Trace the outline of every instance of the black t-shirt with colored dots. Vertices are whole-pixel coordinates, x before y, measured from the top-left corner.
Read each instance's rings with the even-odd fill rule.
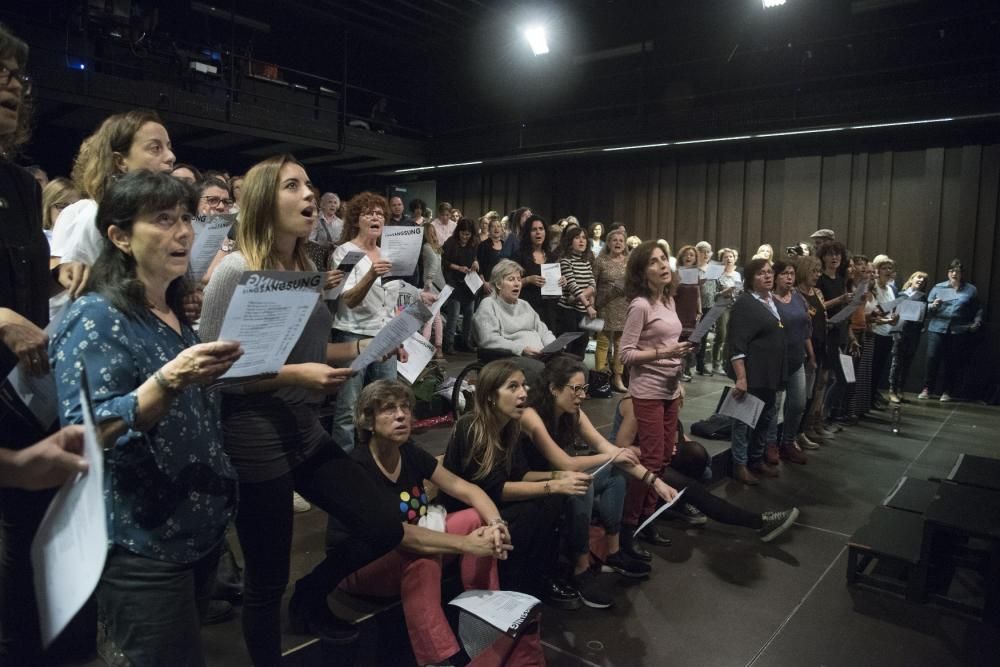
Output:
[[[435,458],[411,441],[407,441],[400,448],[401,464],[398,478],[395,482],[386,477],[373,458],[368,446],[359,446],[353,450],[352,457],[365,468],[385,491],[385,502],[392,502],[399,507],[401,522],[417,524],[420,518],[426,514],[429,502],[424,487],[424,480],[431,478],[438,464]]]

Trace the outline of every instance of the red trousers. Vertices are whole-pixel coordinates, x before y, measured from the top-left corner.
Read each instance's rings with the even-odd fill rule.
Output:
[[[397,549],[366,565],[344,580],[339,587],[346,592],[381,597],[400,596],[412,649],[419,665],[439,663],[459,650],[459,645],[446,619],[441,601],[442,555],[421,555]],[[460,565],[461,578],[464,589],[497,590],[499,586],[496,559],[463,554]],[[522,637],[505,664],[516,665],[544,664],[539,635]],[[481,518],[475,510],[467,509],[447,515],[446,528],[449,534],[467,535],[481,526]],[[476,658],[474,665],[498,664],[510,647],[510,639],[502,637],[497,644]]]
[[[677,437],[677,424],[679,409],[679,400],[659,399],[641,399],[633,397],[632,402],[638,430],[639,459],[643,466],[654,473],[658,477],[671,458]],[[634,527],[655,511],[658,501],[658,497],[651,487],[636,478],[629,476],[624,504],[622,524]]]

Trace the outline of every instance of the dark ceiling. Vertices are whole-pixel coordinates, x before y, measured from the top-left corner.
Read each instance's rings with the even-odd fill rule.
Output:
[[[152,52],[184,54],[203,49],[277,65],[285,81],[311,90],[322,86],[336,91],[346,112],[365,119],[375,101],[384,95],[400,126],[372,149],[370,138],[356,133],[350,147],[343,132],[332,142],[260,131],[267,123],[250,123],[241,159],[245,161],[278,148],[293,150],[334,171],[370,173],[393,167],[555,149],[749,130],[766,131],[849,121],[879,121],[937,113],[964,114],[1000,112],[1000,2],[990,0],[788,0],[785,6],[765,10],[759,0],[553,0],[532,2],[472,0],[230,0],[221,1],[81,0],[45,3],[10,0],[0,10],[0,18],[19,31],[20,23],[49,26],[44,48],[71,51],[89,39],[108,42],[107,33],[117,24],[125,60]],[[520,32],[535,21],[548,27],[551,54],[533,58]],[[212,142],[191,114],[175,123],[195,127],[189,148],[196,153]],[[87,6],[117,9],[119,20],[85,21],[81,9]],[[69,128],[75,115],[50,105],[47,111]],[[406,139],[405,147],[390,146],[397,136]]]

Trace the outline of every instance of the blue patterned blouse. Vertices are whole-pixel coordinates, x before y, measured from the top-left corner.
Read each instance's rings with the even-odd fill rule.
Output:
[[[183,350],[201,341],[188,325],[179,334],[150,313],[139,320],[130,319],[100,295],[88,294],[72,304],[49,344],[63,424],[82,423],[79,395],[80,369],[86,366],[96,422],[122,419],[128,429],[105,454],[105,498],[107,503],[109,542],[139,555],[169,562],[190,563],[208,554],[222,540],[227,523],[235,512],[237,493],[236,475],[222,446],[219,410],[215,399],[201,386],[190,386],[175,397],[161,422],[144,433],[134,429],[138,406],[137,387]]]

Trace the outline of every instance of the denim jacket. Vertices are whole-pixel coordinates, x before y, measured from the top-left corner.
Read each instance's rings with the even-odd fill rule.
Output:
[[[927,331],[935,333],[941,333],[962,334],[970,332],[970,326],[974,324],[978,325],[982,324],[983,314],[982,307],[978,299],[976,287],[964,281],[957,290],[958,298],[954,300],[942,303],[936,310],[931,305],[937,297],[940,290],[950,287],[948,281],[943,281],[932,288],[928,296],[927,323]]]

